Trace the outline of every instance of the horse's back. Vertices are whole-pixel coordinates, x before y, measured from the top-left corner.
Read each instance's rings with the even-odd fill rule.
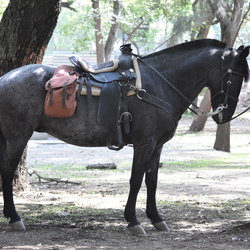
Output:
[[[4,75],[0,78],[0,88],[3,86],[10,87],[8,88],[19,85],[31,84],[34,82],[43,82],[47,80],[52,77],[54,70],[52,67],[40,64],[30,64],[32,65],[28,65],[17,68],[10,71]]]
[[[28,65],[12,70],[4,75],[0,79],[0,106],[5,105],[12,103],[21,104],[27,101],[31,101],[33,96],[39,99],[39,97],[44,98],[46,92],[44,87],[46,82],[52,77],[54,70],[53,68],[45,65],[37,64],[31,64],[33,65]]]

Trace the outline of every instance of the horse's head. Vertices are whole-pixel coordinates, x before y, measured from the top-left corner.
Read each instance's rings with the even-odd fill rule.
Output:
[[[235,50],[225,50],[222,56],[221,61],[216,69],[215,75],[218,71],[220,75],[215,81],[215,76],[212,76],[213,80],[213,84],[210,86],[212,107],[215,114],[212,117],[215,122],[219,124],[228,122],[232,117],[236,108],[237,103],[240,92],[243,82],[243,80],[247,81],[249,77],[249,71],[248,64],[246,59],[249,53],[249,46],[245,48],[242,46]]]

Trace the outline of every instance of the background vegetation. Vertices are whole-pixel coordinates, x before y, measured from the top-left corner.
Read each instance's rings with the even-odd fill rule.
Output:
[[[117,37],[115,45],[115,50],[117,50],[121,44],[129,42],[133,44],[137,49],[137,53],[145,54],[186,41],[207,37],[214,38],[221,40],[221,29],[220,21],[216,16],[209,0],[176,0],[155,0],[151,1],[141,0],[130,0],[122,1],[118,17],[113,14],[113,0],[100,0],[98,13],[101,23],[103,39],[104,44],[106,43],[109,35],[110,29],[116,17],[118,18],[119,26]],[[96,47],[95,35],[94,18],[95,14],[92,7],[93,0],[82,1],[80,0],[71,1],[71,9],[63,7],[59,17],[58,23],[48,47],[48,52],[55,50],[71,50],[75,51],[90,50],[95,51]],[[250,31],[248,15],[249,1],[244,1],[244,12],[246,14],[234,45],[249,44]],[[228,0],[230,1],[217,0],[212,3],[219,5],[224,14],[228,16],[229,21],[233,19],[233,9],[237,1]]]

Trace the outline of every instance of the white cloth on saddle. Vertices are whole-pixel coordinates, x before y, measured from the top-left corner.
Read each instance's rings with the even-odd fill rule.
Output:
[[[118,60],[113,59],[115,60],[110,61],[112,64],[109,66],[104,68],[98,69],[98,64],[96,65],[92,65],[85,61],[79,57],[78,56],[78,60],[83,69],[88,72],[92,73],[96,73],[111,72],[115,70],[116,68],[117,70],[118,64]]]

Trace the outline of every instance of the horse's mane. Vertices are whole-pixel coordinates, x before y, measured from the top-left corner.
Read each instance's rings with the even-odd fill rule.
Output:
[[[158,56],[166,56],[166,55],[170,58],[172,58],[174,54],[174,56],[182,54],[187,51],[192,51],[195,49],[203,49],[207,47],[209,49],[210,48],[220,49],[224,50],[226,48],[226,44],[225,43],[218,40],[212,39],[198,39],[200,40],[196,40],[184,43],[179,44],[172,47],[167,48],[142,57],[143,59],[147,59],[154,58]],[[250,79],[249,70],[249,66],[247,62],[246,61],[244,68],[245,80],[247,83]]]
[[[182,51],[192,50],[193,49],[204,48],[204,46],[211,47],[220,48],[218,49],[223,49],[227,46],[226,45],[225,43],[218,40],[212,39],[199,39],[201,40],[197,40],[180,44],[176,45],[172,47],[167,48],[156,52],[145,56],[142,58],[148,58],[153,57],[164,54],[169,53],[167,54],[178,53],[182,53]]]

